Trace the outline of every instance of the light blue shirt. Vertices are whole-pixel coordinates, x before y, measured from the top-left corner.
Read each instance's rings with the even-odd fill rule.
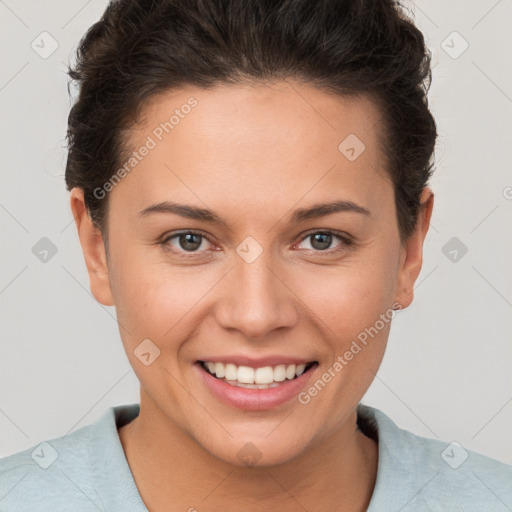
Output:
[[[0,512],[147,512],[132,475],[119,438],[117,428],[129,422],[139,414],[139,404],[109,407],[100,419],[65,436],[55,438],[9,456],[0,459]],[[358,407],[358,424],[365,434],[378,436],[378,449],[379,457],[376,483],[368,512],[501,512],[512,511],[512,466],[471,451],[467,451],[460,445],[422,437],[400,428],[380,410],[360,403]],[[201,511],[200,503],[190,505]],[[273,510],[270,502],[268,510]]]

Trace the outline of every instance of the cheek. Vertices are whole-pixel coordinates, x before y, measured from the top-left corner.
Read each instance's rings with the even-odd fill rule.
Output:
[[[372,255],[351,262],[328,271],[320,271],[301,284],[297,294],[322,322],[328,337],[338,336],[342,339],[352,336],[356,336],[361,331],[374,324],[381,314],[386,314],[390,309],[394,299],[397,276],[394,253],[381,250]]]
[[[316,293],[311,292],[303,299],[310,309],[309,317],[315,324],[315,329],[321,330],[323,339],[322,350],[325,356],[322,360],[323,365],[309,388],[305,389],[299,397],[300,403],[312,408],[313,413],[318,416],[327,415],[322,427],[327,433],[346,420],[345,413],[357,405],[368,389],[375,377],[384,355],[392,319],[392,307],[396,274],[393,265],[393,257],[375,254],[371,260],[362,261],[337,268],[335,273],[327,275],[318,274],[318,279],[314,280]],[[304,285],[300,293],[307,294],[307,289]]]
[[[174,339],[180,339],[190,327],[190,319],[198,309],[200,300],[213,288],[218,278],[214,273],[198,272],[197,267],[181,267],[169,264],[162,258],[148,258],[146,248],[132,254],[125,254],[115,262],[116,273],[113,280],[113,291],[118,321],[126,328],[123,332],[123,341],[130,346],[135,345],[145,338],[151,339],[160,347],[167,345]]]

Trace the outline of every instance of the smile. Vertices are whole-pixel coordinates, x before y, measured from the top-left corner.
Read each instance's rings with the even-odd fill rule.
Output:
[[[298,395],[314,378],[319,369],[319,362],[305,357],[295,357],[284,354],[260,354],[256,357],[245,354],[204,355],[193,364],[194,371],[198,378],[198,382],[202,384],[207,391],[209,395],[229,406],[241,409],[256,411],[268,410],[291,403]]]
[[[230,363],[200,361],[201,366],[211,375],[233,386],[255,389],[266,389],[279,386],[284,382],[293,380],[299,377],[315,364],[315,361],[305,364],[281,364],[274,366],[266,366],[257,368],[253,368],[248,366],[240,366]]]

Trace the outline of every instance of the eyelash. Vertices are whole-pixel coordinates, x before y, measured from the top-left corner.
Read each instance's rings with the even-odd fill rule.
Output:
[[[321,254],[331,255],[338,252],[348,249],[353,249],[356,243],[348,236],[339,232],[331,230],[314,230],[309,232],[308,232],[302,237],[298,243],[301,243],[309,237],[316,234],[323,234],[332,235],[337,238],[342,242],[341,246],[336,249],[318,250],[311,249],[305,251]],[[207,240],[211,244],[215,245],[210,238],[206,235],[204,233],[192,230],[186,230],[188,231],[183,231],[166,236],[159,244],[164,250],[170,251],[184,258],[192,258],[197,256],[198,252],[194,252],[178,251],[174,249],[170,249],[168,243],[171,240],[185,234],[192,234],[200,236]]]

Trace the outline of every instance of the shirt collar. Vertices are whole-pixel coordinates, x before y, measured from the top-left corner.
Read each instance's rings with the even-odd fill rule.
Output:
[[[148,512],[139,494],[125,455],[117,429],[135,419],[140,411],[139,403],[110,407],[97,422],[92,425],[89,441],[89,449],[93,471],[95,487],[104,505],[105,510],[139,512]],[[398,428],[396,424],[380,410],[360,403],[357,407],[357,420],[359,428],[364,434],[378,441],[378,465],[376,482],[368,510],[370,512],[383,501],[390,505],[399,505],[400,493],[392,493],[398,480],[402,488],[413,484],[414,472],[405,462],[408,458],[405,454],[410,447],[401,436],[396,435],[400,432],[406,432]]]
[[[137,417],[140,410],[139,404],[129,404],[109,408],[97,422],[93,424],[89,439],[89,447],[94,485],[102,501],[104,510],[124,512],[148,512],[141,498],[135,483],[122,446],[117,429]]]

